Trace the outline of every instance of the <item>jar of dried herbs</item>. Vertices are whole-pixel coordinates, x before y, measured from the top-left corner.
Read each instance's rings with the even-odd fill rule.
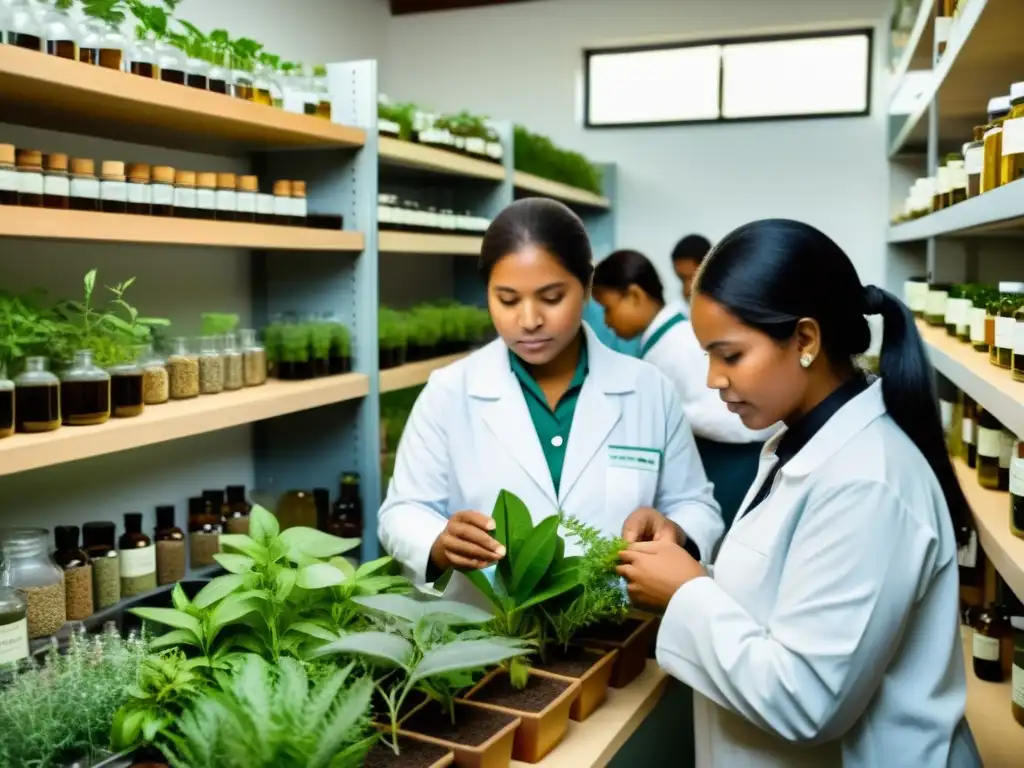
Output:
[[[157,525],[155,529],[157,573],[157,582],[161,585],[173,583],[181,580],[185,577],[186,569],[186,554],[185,533],[175,525],[175,507],[171,505],[163,505],[156,508]]]
[[[116,544],[116,527],[114,522],[87,522],[82,528],[83,546],[92,563],[94,606],[97,611],[116,605],[121,599],[120,576],[120,559]]]
[[[200,353],[198,357],[199,367],[200,393],[204,395],[210,395],[222,392],[224,388],[224,361],[219,346],[217,336],[205,336],[200,339]]]
[[[268,373],[266,349],[258,343],[255,329],[244,329],[240,331],[243,356],[245,385],[250,387],[266,384]]]
[[[141,415],[144,410],[144,372],[141,366],[130,359],[108,369],[111,379],[111,413],[116,418],[129,418]]]
[[[13,528],[0,533],[0,559],[4,564],[0,574],[0,585],[16,588],[28,604],[27,613],[28,635],[31,640],[56,633],[66,622],[66,598],[63,572],[48,554],[48,530],[33,528]]]
[[[232,333],[224,334],[221,344],[224,373],[224,388],[227,392],[241,389],[245,386],[244,367],[244,354],[238,343],[237,336]]]
[[[198,396],[200,391],[198,355],[191,352],[186,338],[176,338],[173,344],[173,351],[167,361],[169,376],[169,394],[172,399],[190,399]]]
[[[194,569],[209,566],[216,563],[214,556],[220,552],[221,519],[219,513],[214,510],[208,500],[202,497],[191,497],[189,501],[189,518],[190,566]]]
[[[64,572],[66,600],[66,612],[68,621],[83,621],[94,613],[93,579],[93,571],[90,559],[85,551],[79,547],[79,528],[75,526],[57,526],[54,531],[56,548],[54,559]]]
[[[147,346],[142,353],[143,389],[143,398],[145,405],[155,405],[167,402],[170,396],[169,376],[166,361],[154,352],[152,346]]]

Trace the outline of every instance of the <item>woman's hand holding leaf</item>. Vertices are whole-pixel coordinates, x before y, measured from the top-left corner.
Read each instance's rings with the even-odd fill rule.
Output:
[[[452,568],[463,571],[476,570],[485,568],[501,559],[505,554],[505,547],[489,533],[495,529],[494,520],[478,512],[467,510],[457,512],[449,519],[445,529],[435,541],[431,551],[431,561],[441,572]]]

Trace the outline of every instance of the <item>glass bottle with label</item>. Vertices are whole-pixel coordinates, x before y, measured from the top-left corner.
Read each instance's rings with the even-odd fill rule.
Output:
[[[76,352],[73,364],[61,373],[61,412],[64,426],[87,426],[101,424],[109,420],[111,409],[111,396],[110,375],[105,371],[94,364],[92,350],[81,350]]]
[[[25,369],[15,380],[15,410],[17,431],[25,433],[40,433],[53,431],[59,428],[62,424],[60,405],[60,381],[58,377],[47,370],[47,359],[43,357],[28,357],[25,362]]]
[[[278,180],[273,184],[274,206],[274,223],[278,225],[290,225],[293,209],[292,202],[292,183],[288,180]]]
[[[1010,471],[1010,530],[1016,536],[1024,539],[1024,443],[1018,439],[1014,445]]]
[[[175,172],[174,206],[173,213],[174,217],[190,219],[197,218],[197,200],[196,175],[193,171],[179,170]]]
[[[218,489],[206,489],[201,493],[208,510],[215,516],[223,530],[227,520],[231,515],[230,507],[226,500],[226,495],[224,490]]]
[[[119,539],[121,574],[121,589],[122,599],[127,599],[154,590],[157,585],[156,562],[156,550],[152,541],[142,530],[142,513],[126,513],[124,517],[125,523],[125,531]]]
[[[939,211],[946,207],[951,188],[949,176],[949,169],[944,159],[939,159],[939,164],[936,170],[936,181],[933,193],[932,208],[933,213]]]
[[[963,449],[962,456],[969,468],[976,469],[977,451],[978,407],[974,400],[964,393],[963,398],[962,443]]]
[[[996,361],[997,366],[1008,370],[1012,367],[1014,343],[1014,334],[1016,327],[1015,317],[1017,310],[1021,305],[1021,297],[1017,295],[1004,295],[1000,302],[998,315],[996,319],[996,346],[997,350]]]
[[[43,201],[44,179],[42,165],[42,153],[36,150],[18,149],[16,156],[16,162],[18,174],[19,205],[26,207],[43,207]]]
[[[82,528],[83,546],[92,563],[94,606],[97,611],[116,605],[121,600],[120,579],[120,559],[116,544],[116,525],[112,522],[87,522]]]
[[[225,524],[226,532],[230,534],[249,534],[249,529],[251,506],[246,499],[245,485],[234,485],[226,487],[226,494],[228,510]]]
[[[363,511],[360,490],[360,475],[356,472],[349,471],[343,473],[341,477],[339,495],[333,506],[331,520],[330,532],[344,538],[360,538],[363,533]]]
[[[30,640],[54,634],[66,623],[66,602],[63,572],[49,555],[49,534],[47,530],[35,528],[10,528],[0,532],[0,562],[4,563],[0,571],[0,586],[15,587],[27,603],[28,636]]]
[[[67,210],[70,206],[70,182],[68,170],[69,159],[68,155],[60,153],[52,153],[46,155],[44,159],[44,172],[43,201],[44,207],[50,209]]]
[[[201,172],[197,174],[196,189],[196,219],[213,220],[217,218],[217,173]]]
[[[970,326],[975,297],[978,296],[982,287],[974,284],[967,284],[963,286],[960,308],[955,316],[956,321],[956,338],[963,343],[970,343]]]
[[[237,184],[237,176],[233,173],[218,173],[217,178],[216,203],[216,218],[221,221],[236,221],[238,217]]]
[[[317,513],[315,500],[310,492],[303,490],[292,490],[283,494],[278,504],[277,516],[282,531],[293,527],[306,527],[315,528],[317,523]]]
[[[0,670],[6,668],[15,668],[29,657],[29,644],[27,614],[28,604],[16,589],[4,585],[3,571],[4,565],[0,561]]]
[[[215,564],[214,556],[220,552],[220,536],[222,531],[220,519],[203,497],[194,497],[189,499],[189,519],[190,565],[193,569],[205,567]]]
[[[1016,82],[1011,85],[1010,94],[1010,111],[1003,123],[1002,129],[1000,178],[1001,184],[1006,184],[1016,180],[1024,174],[1024,82]]]
[[[991,300],[992,290],[986,287],[979,287],[972,300],[972,307],[969,312],[969,332],[972,349],[978,352],[988,352],[989,347],[986,335],[986,326],[987,306]]]
[[[1010,475],[1010,468],[1016,436],[1003,425],[1001,431],[1000,463],[999,464],[999,483],[998,490],[1003,491],[1009,491]]]
[[[125,164],[120,161],[103,161],[101,166],[100,193],[101,210],[106,213],[114,213],[123,214],[127,212],[128,193],[125,172]]]
[[[291,225],[305,227],[308,222],[308,208],[306,194],[306,182],[302,181],[291,181],[292,199],[292,204]]]
[[[1011,712],[1014,720],[1024,728],[1024,612],[1019,608],[1011,618],[1011,626],[1013,633],[1013,650],[1011,680]]]
[[[69,185],[69,206],[71,210],[96,212],[100,210],[100,182],[95,173],[95,163],[92,159],[84,158],[72,158],[70,164],[71,171]]]
[[[984,156],[981,183],[981,193],[991,191],[1002,184],[1001,174],[1002,160],[1002,129],[1003,123],[1010,110],[1010,97],[1006,95],[991,99],[988,106],[988,114],[989,120],[983,139],[984,144],[983,149]]]
[[[938,398],[940,407],[940,413],[943,430],[946,439],[947,449],[950,456],[959,456],[962,451],[962,407],[959,401],[959,394],[956,386],[943,375],[936,373]]]
[[[0,144],[0,205],[18,205],[19,177],[15,162],[16,153],[15,146],[8,144]]]
[[[168,217],[173,216],[174,194],[175,169],[168,166],[154,166],[151,171],[150,193],[151,199],[151,212],[153,216]]]
[[[151,170],[149,164],[137,163],[127,165],[127,203],[126,207],[127,213],[138,215],[151,215],[152,211],[151,178]]]
[[[981,193],[981,179],[984,163],[984,144],[983,140],[984,126],[977,126],[975,130],[975,136],[974,140],[965,144],[963,148],[964,167],[968,182],[967,189],[968,198],[975,197]]]
[[[957,333],[957,327],[961,322],[966,309],[965,302],[965,286],[961,285],[951,285],[947,293],[947,296],[944,323],[947,334],[952,337],[956,337]]]
[[[949,180],[950,190],[948,199],[946,205],[951,206],[957,204],[967,199],[968,176],[967,175],[964,161],[959,154],[952,154],[947,156],[947,167],[949,175]]]
[[[258,192],[258,177],[250,175],[238,176],[238,189],[236,197],[237,212],[236,220],[240,222],[252,223],[256,221]]]
[[[991,490],[997,490],[999,486],[1000,474],[1000,459],[1002,448],[1001,426],[997,419],[988,411],[979,407],[978,428],[977,461],[977,474],[979,486]]]
[[[79,528],[75,526],[57,526],[54,531],[56,550],[53,557],[64,573],[66,600],[66,615],[68,621],[83,621],[94,613],[93,577],[91,561],[86,552],[79,547]]]
[[[15,432],[15,387],[14,382],[6,378],[4,363],[0,362],[0,439],[12,436]]]
[[[157,525],[155,530],[157,573],[157,581],[159,585],[174,583],[184,579],[186,572],[186,552],[185,533],[175,525],[175,507],[171,505],[163,505],[156,508]]]
[[[979,679],[991,682],[1002,682],[1010,675],[1012,667],[1013,645],[1013,637],[1008,605],[1005,599],[1006,589],[1002,579],[997,573],[995,600],[974,618],[972,650],[974,672]]]

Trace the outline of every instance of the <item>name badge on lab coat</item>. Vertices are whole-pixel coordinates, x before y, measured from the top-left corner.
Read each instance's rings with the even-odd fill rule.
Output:
[[[637,470],[655,473],[659,473],[662,455],[661,451],[649,448],[611,445],[608,448],[608,464],[609,468]]]

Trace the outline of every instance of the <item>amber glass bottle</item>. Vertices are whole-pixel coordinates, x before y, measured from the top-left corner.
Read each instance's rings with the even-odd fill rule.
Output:
[[[991,413],[984,409],[979,409],[977,449],[977,473],[979,485],[990,490],[997,490],[999,486],[999,466],[1001,450],[1001,425]]]
[[[978,407],[972,398],[964,393],[963,398],[962,443],[963,448],[962,455],[969,468],[976,469],[977,455]]]

